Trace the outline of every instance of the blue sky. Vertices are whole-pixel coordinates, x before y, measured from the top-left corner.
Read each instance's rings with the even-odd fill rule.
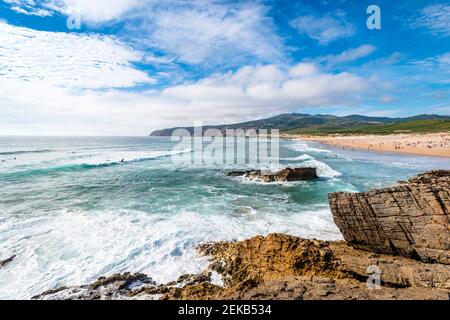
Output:
[[[229,123],[270,116],[286,112],[404,116],[426,113],[450,114],[450,4],[446,1],[324,1],[120,0],[0,0],[0,134],[35,135],[144,135],[155,129],[168,126],[189,125],[200,120],[206,123]],[[367,6],[377,4],[381,10],[381,30],[367,29]]]

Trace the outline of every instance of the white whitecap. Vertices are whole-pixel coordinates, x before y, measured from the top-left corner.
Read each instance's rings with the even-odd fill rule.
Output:
[[[29,298],[52,288],[85,284],[95,281],[98,277],[127,272],[141,272],[147,274],[159,283],[165,283],[176,279],[183,274],[201,273],[208,264],[208,259],[199,257],[196,251],[196,246],[201,243],[225,240],[241,240],[261,234],[265,235],[275,232],[291,234],[308,238],[319,238],[329,240],[340,239],[340,234],[333,222],[328,207],[306,209],[286,216],[277,212],[258,212],[254,215],[245,215],[205,214],[193,212],[182,212],[166,215],[136,211],[65,211],[50,215],[43,214],[31,219],[20,219],[16,217],[10,217],[0,225],[0,245],[1,252],[16,254],[15,260],[2,270],[0,281],[0,299],[18,299]],[[214,283],[220,283],[220,279],[215,276]]]
[[[310,146],[306,143],[298,141],[299,142],[292,143],[288,145],[288,147],[296,151],[303,152],[313,152],[328,153],[332,153],[332,151],[326,149],[316,148]]]

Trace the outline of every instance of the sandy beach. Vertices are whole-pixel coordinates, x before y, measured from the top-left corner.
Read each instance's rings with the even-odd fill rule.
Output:
[[[354,149],[358,149],[376,152],[392,152],[443,157],[450,157],[450,133],[433,133],[431,134],[406,134],[384,135],[339,136],[328,136],[324,137],[303,135],[298,135],[294,137],[303,140],[320,142],[331,146]]]

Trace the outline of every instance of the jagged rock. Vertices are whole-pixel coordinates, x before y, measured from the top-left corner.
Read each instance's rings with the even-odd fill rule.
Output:
[[[302,299],[306,300],[343,299],[349,300],[384,299],[413,299],[440,299],[445,300],[449,299],[450,281],[450,265],[428,264],[407,258],[376,254],[350,247],[344,242],[329,242],[314,240],[307,240],[292,236],[277,234],[272,234],[266,237],[258,236],[245,241],[212,243],[199,246],[199,252],[211,258],[210,269],[222,275],[226,287],[203,291],[204,287],[209,288],[207,282],[186,288],[180,288],[177,296],[166,296],[167,299],[236,299],[240,300],[275,299]],[[367,280],[371,274],[368,270],[369,266],[376,266],[381,273],[381,288],[377,290],[368,288]]]
[[[182,276],[175,282],[159,286],[157,289],[158,293],[164,294],[161,299],[164,300],[197,300],[218,298],[223,289],[222,287],[215,285],[211,283],[211,272],[206,272],[199,275],[188,275]]]
[[[122,274],[116,274],[110,277],[101,277],[94,283],[90,285],[67,287],[65,286],[54,290],[50,290],[32,298],[36,300],[109,300],[132,299],[159,299],[157,295],[144,294],[142,288],[149,287],[156,288],[156,283],[150,278],[143,274],[135,274],[126,273]]]
[[[260,170],[240,171],[235,171],[228,173],[228,176],[232,176],[235,177],[239,176],[243,176],[248,179],[261,181],[266,182],[278,182],[297,181],[312,180],[318,178],[316,168],[287,168],[273,174]]]
[[[11,257],[2,261],[0,261],[0,268],[2,268],[9,264],[10,263],[14,260],[16,256],[15,255]]]
[[[75,286],[64,286],[53,290],[49,290],[39,295],[31,298],[35,300],[146,300],[169,299],[186,299],[189,297],[199,297],[206,294],[211,295],[219,290],[220,287],[211,284],[211,273],[206,272],[198,275],[183,275],[178,280],[165,284],[158,285],[149,277],[144,274],[132,274],[128,273],[120,274],[116,274],[109,277],[101,277],[95,282],[89,285]]]
[[[444,264],[450,264],[450,171],[446,170],[425,173],[393,187],[361,193],[334,193],[329,195],[329,201],[335,222],[341,231],[346,241],[354,247],[375,252],[402,256],[419,259],[424,262],[436,262]]]

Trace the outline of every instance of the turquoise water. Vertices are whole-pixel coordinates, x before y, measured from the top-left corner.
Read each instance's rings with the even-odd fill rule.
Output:
[[[126,271],[146,273],[159,282],[171,281],[182,274],[200,272],[208,262],[196,256],[195,245],[201,242],[241,239],[255,235],[282,232],[309,238],[333,240],[342,238],[333,222],[327,203],[327,193],[337,191],[362,191],[389,185],[429,169],[450,168],[449,159],[334,150],[318,144],[289,141],[281,142],[280,162],[282,166],[316,166],[321,178],[313,182],[289,183],[269,185],[225,176],[227,168],[208,165],[175,167],[171,160],[173,144],[167,138],[18,138],[0,137],[0,260],[16,254],[16,260],[0,271],[0,298],[29,298],[43,291],[64,285],[75,285],[89,283],[100,276]]]

